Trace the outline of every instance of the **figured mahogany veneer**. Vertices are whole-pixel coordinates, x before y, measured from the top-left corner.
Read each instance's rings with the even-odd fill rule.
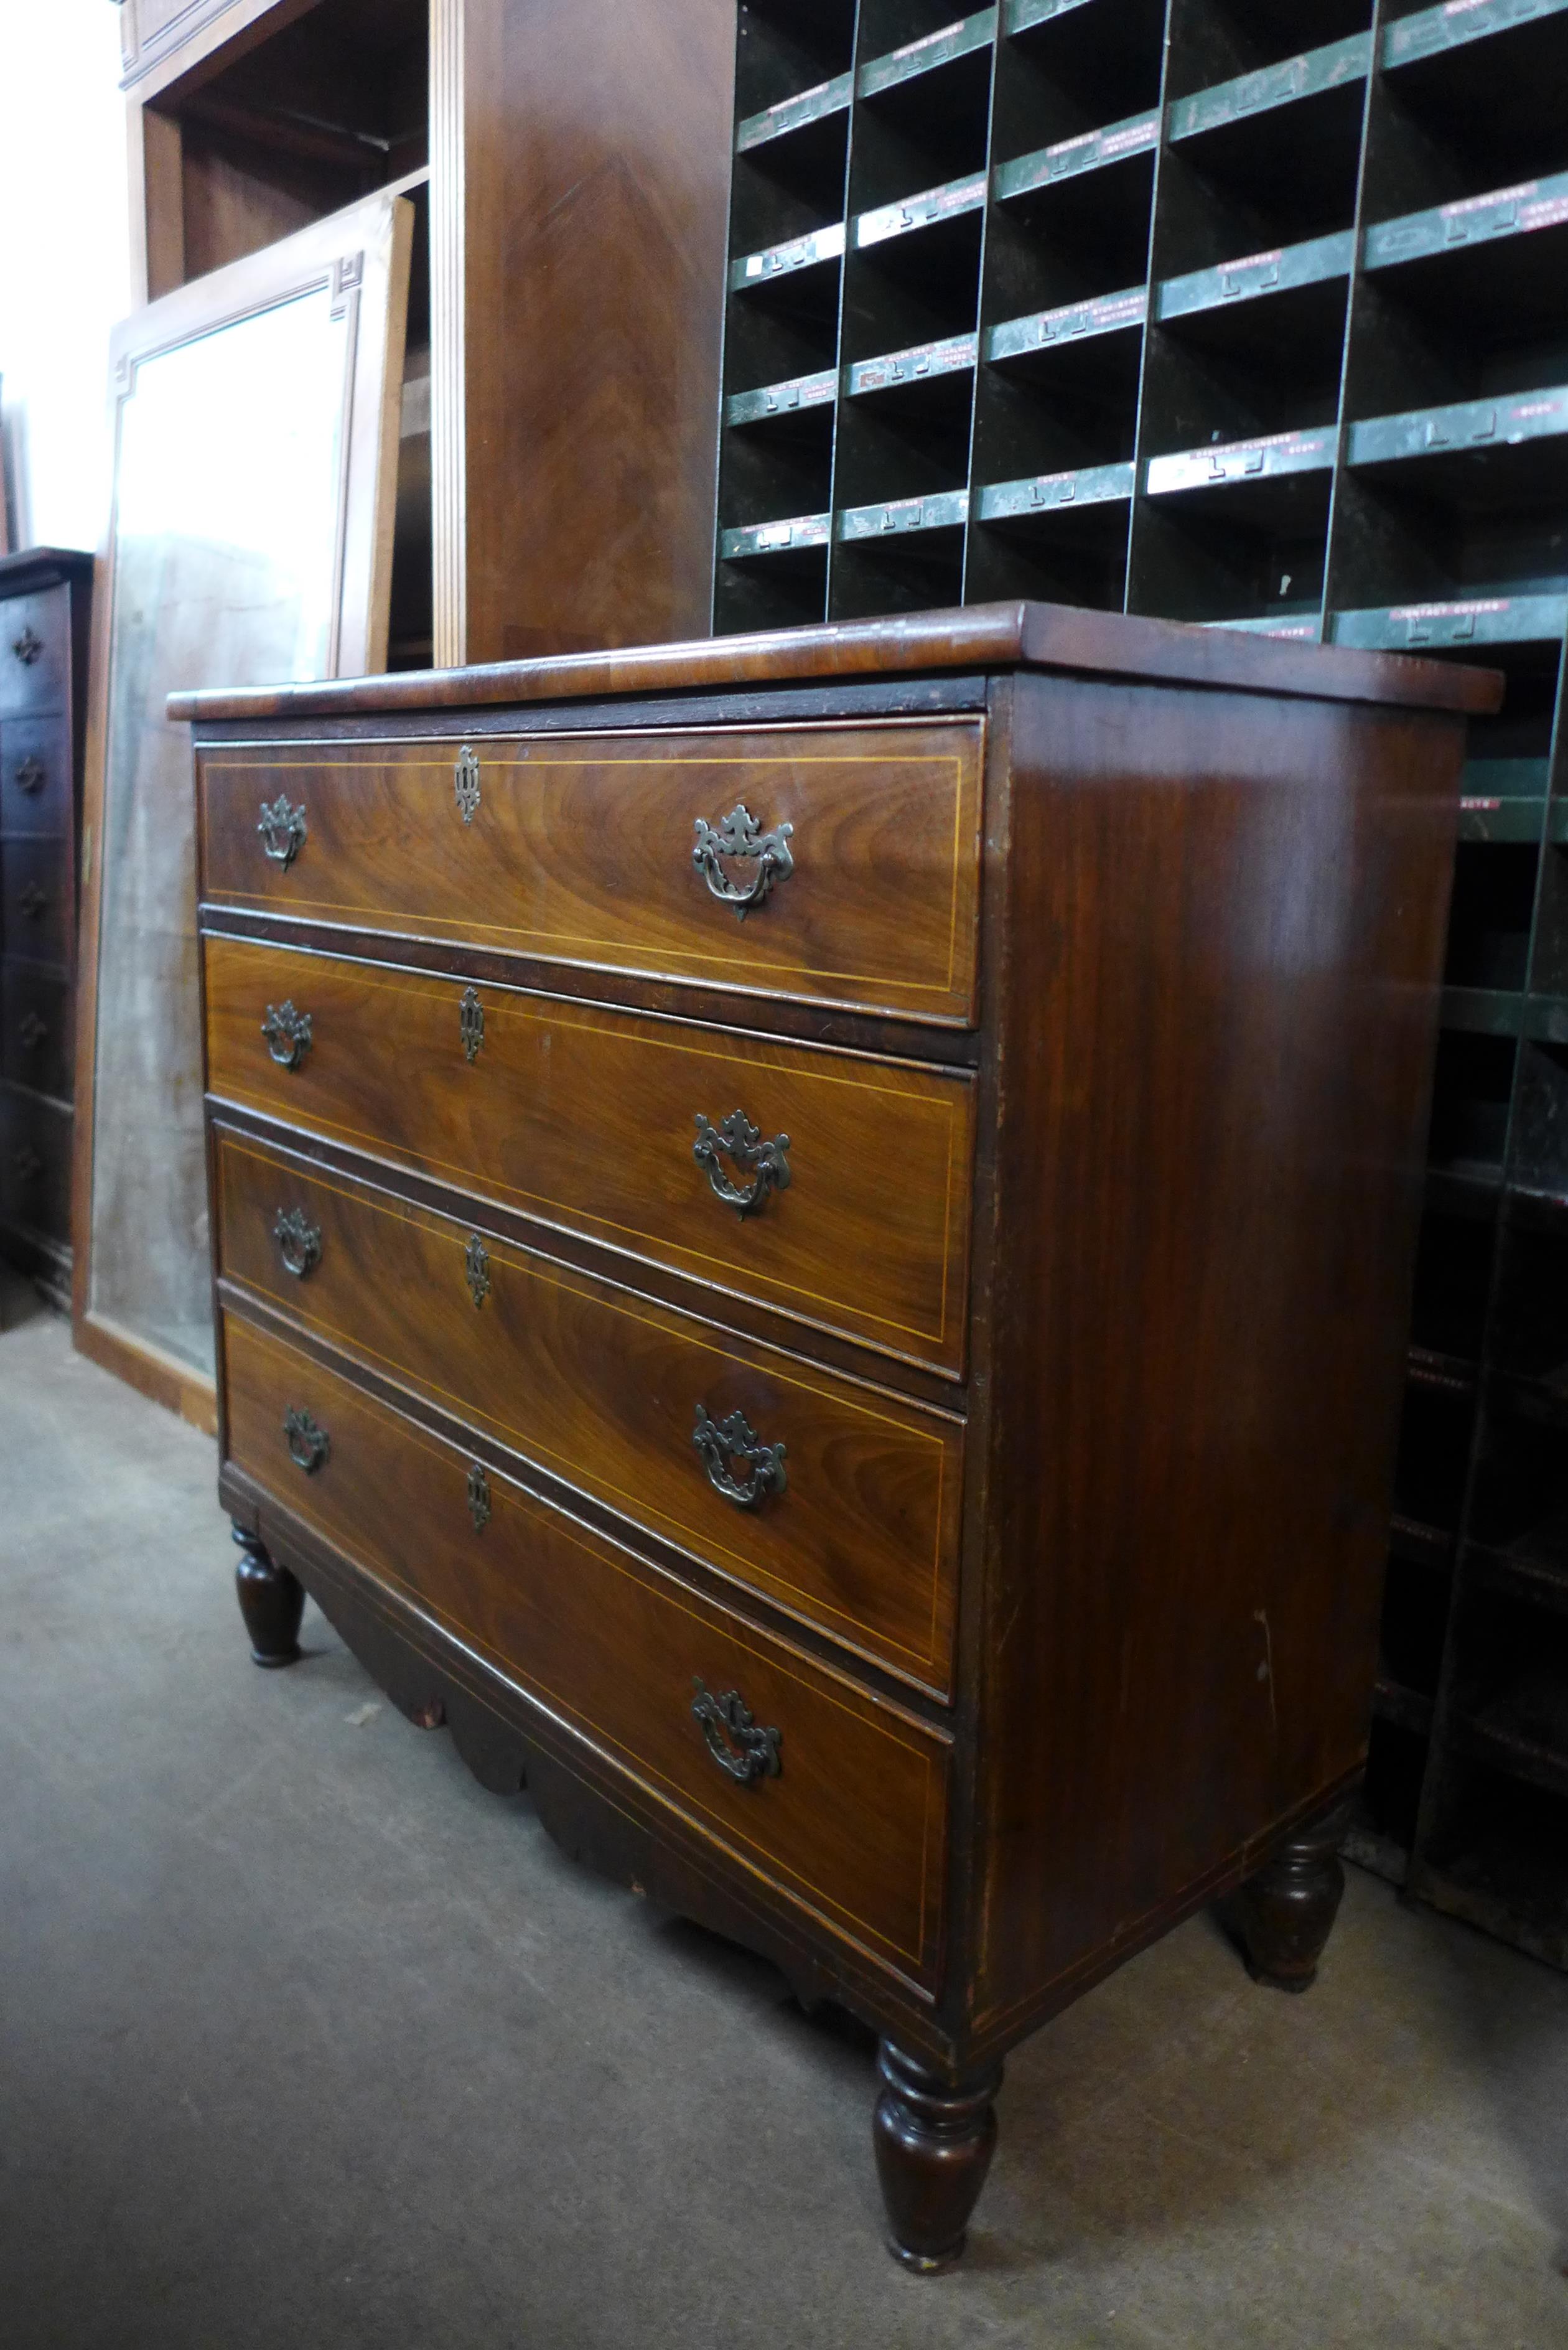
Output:
[[[265,910],[363,931],[472,942],[555,962],[676,976],[718,985],[965,1024],[972,1017],[977,939],[981,723],[972,718],[943,724],[573,736],[545,741],[483,738],[465,756],[450,743],[349,744],[308,759],[246,746],[203,761],[201,780],[202,894],[215,904]],[[748,915],[715,897],[691,857],[697,819],[717,830],[738,806],[781,843],[791,867]],[[298,846],[287,861],[267,855],[257,835],[257,807],[282,800],[297,815]]]
[[[472,1060],[464,1048],[462,982],[213,936],[204,950],[209,1083],[227,1101],[431,1172],[621,1251],[653,1256],[698,1282],[765,1298],[784,1311],[956,1372],[961,1368],[973,1087],[968,1077],[614,1013],[493,986],[473,991],[484,1026]],[[790,1180],[745,1218],[715,1194],[693,1153],[701,1117],[716,1128],[738,1108],[766,1140],[787,1136]],[[294,1068],[276,1062],[262,1032],[269,1008],[289,1003],[311,1021],[311,1040]],[[747,1171],[732,1165],[727,1180],[746,1188]]]
[[[707,1326],[462,1222],[224,1132],[216,1146],[220,1261],[225,1276],[313,1332],[490,1432],[539,1465],[940,1695],[950,1686],[962,1454],[962,1425],[773,1349],[718,1336]],[[739,1409],[762,1441],[784,1448],[785,1488],[748,1507],[715,1491],[692,1437],[699,1407],[718,1425]],[[303,1219],[280,1239],[281,1219]]]
[[[529,1789],[564,1846],[777,1960],[804,1997],[840,1999],[884,2035],[874,2144],[898,2257],[925,2270],[956,2258],[992,2151],[1002,2056],[1024,2033],[1208,1898],[1247,1886],[1241,1927],[1261,1981],[1309,1981],[1334,1912],[1333,1814],[1364,1763],[1466,710],[1495,706],[1487,676],[1029,605],[418,679],[189,699],[206,833],[202,921],[210,1153],[223,1352],[223,1492],[240,1530],[242,1607],[258,1661],[289,1660],[301,1580],[413,1721],[444,1723],[486,1785]],[[742,922],[692,867],[694,818],[715,825],[740,802],[753,816],[715,850],[718,886],[753,898]],[[762,834],[787,820],[791,870],[758,890]],[[693,1146],[740,1111],[706,1168]]]
[[[943,1903],[948,1738],[689,1590],[494,1471],[486,1474],[483,1523],[475,1523],[465,1456],[363,1397],[348,1381],[231,1315],[223,1326],[229,1451],[236,1466],[283,1494],[306,1524],[346,1551],[618,1761],[658,1798],[842,1935],[920,1984],[934,1984]],[[691,1711],[695,1679],[715,1693],[740,1688],[758,1724],[779,1732],[780,1773],[742,1784],[712,1762]],[[306,1413],[328,1448],[316,1469],[301,1469],[282,1426],[288,1410]]]

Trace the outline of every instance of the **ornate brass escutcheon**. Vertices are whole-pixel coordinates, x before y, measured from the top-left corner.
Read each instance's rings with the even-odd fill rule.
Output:
[[[740,1783],[752,1785],[764,1777],[780,1775],[782,1733],[777,1728],[756,1726],[753,1714],[735,1690],[713,1695],[700,1677],[694,1677],[691,1712],[701,1724],[708,1750],[720,1768]]]
[[[17,1037],[24,1051],[30,1053],[45,1041],[49,1034],[48,1024],[35,1011],[29,1011],[18,1024]]]
[[[26,795],[35,795],[42,790],[47,780],[47,767],[35,754],[29,754],[17,764],[14,778],[18,787]]]
[[[29,920],[37,921],[47,910],[51,902],[48,894],[35,881],[31,881],[19,892],[18,902],[21,910]]]
[[[788,1481],[784,1464],[786,1448],[783,1442],[770,1445],[760,1440],[739,1408],[720,1423],[712,1420],[702,1403],[698,1403],[692,1440],[703,1461],[709,1482],[715,1491],[738,1507],[756,1508],[769,1493],[784,1493]],[[750,1475],[737,1479],[729,1465],[735,1461],[749,1464]]]
[[[44,1163],[42,1158],[30,1145],[23,1144],[13,1152],[11,1161],[13,1173],[18,1183],[30,1184],[42,1173]]]
[[[279,1066],[296,1069],[312,1042],[312,1015],[297,1011],[290,999],[279,1006],[268,1005],[266,1017],[261,1024],[261,1032],[267,1042],[270,1056]]]
[[[484,1031],[484,1013],[476,989],[472,985],[465,989],[460,1005],[460,1032],[466,1059],[470,1064],[474,1063],[483,1040]]]
[[[789,1188],[792,1173],[787,1158],[791,1137],[784,1133],[764,1142],[759,1131],[738,1108],[715,1128],[704,1115],[697,1114],[698,1139],[693,1147],[693,1157],[704,1169],[714,1195],[742,1216],[761,1211],[772,1191]],[[721,1165],[721,1154],[727,1155],[741,1170],[753,1173],[752,1182],[742,1190],[732,1182]]]
[[[281,795],[274,805],[262,802],[256,828],[267,858],[288,869],[308,836],[305,806],[292,807],[286,795]]]
[[[296,1208],[278,1212],[272,1231],[283,1264],[290,1274],[302,1279],[320,1263],[322,1237],[320,1228],[309,1221],[302,1210]]]
[[[330,1448],[328,1433],[317,1424],[306,1410],[290,1406],[286,1411],[283,1425],[291,1459],[306,1475],[316,1473],[329,1456]]]
[[[488,1523],[492,1513],[492,1504],[487,1475],[483,1464],[474,1461],[470,1467],[467,1478],[467,1496],[470,1513],[476,1532],[482,1531]]]
[[[32,667],[41,656],[45,649],[43,641],[36,635],[29,625],[26,625],[20,637],[13,641],[12,651],[24,667]]]
[[[474,1307],[478,1309],[491,1291],[487,1252],[480,1236],[472,1233],[470,1238],[465,1252],[465,1276]]]
[[[454,795],[456,805],[465,826],[471,824],[481,804],[480,767],[477,755],[471,746],[463,745],[454,764]]]
[[[752,908],[764,903],[776,881],[787,879],[794,866],[787,843],[794,827],[786,821],[766,832],[741,802],[716,827],[699,816],[695,821],[696,841],[692,854],[693,864],[701,874],[712,897],[733,907],[742,920]],[[753,864],[756,869],[748,884],[742,886],[729,879],[723,860]]]

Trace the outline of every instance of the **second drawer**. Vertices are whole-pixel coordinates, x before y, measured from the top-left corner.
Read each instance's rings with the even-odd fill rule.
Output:
[[[601,1502],[940,1696],[950,1691],[963,1441],[961,1423],[708,1327],[540,1255],[228,1133],[217,1144],[220,1268],[298,1320],[491,1432]]]

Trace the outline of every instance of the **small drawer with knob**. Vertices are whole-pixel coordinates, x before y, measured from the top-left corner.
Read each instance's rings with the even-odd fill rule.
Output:
[[[0,963],[0,1073],[13,1084],[67,1102],[72,1091],[74,1027],[72,989],[64,973],[8,958]]]
[[[73,954],[73,906],[67,847],[64,839],[0,835],[0,935],[8,956],[70,970]]]
[[[0,1084],[0,1218],[13,1227],[59,1244],[68,1243],[73,1120],[69,1107]]]
[[[266,751],[251,746],[206,750],[198,761],[203,899],[213,905],[258,908],[337,926],[466,941],[554,962],[587,965],[963,1025],[973,1019],[983,721],[969,717],[929,722],[497,738]]]
[[[652,1261],[701,1285],[960,1376],[964,1366],[974,1081],[965,1073],[784,1042],[218,935],[204,939],[209,1088],[213,1097],[417,1170],[632,1258]]]
[[[219,1276],[467,1421],[613,1512],[922,1689],[945,1698],[951,1690],[964,1430],[962,1420],[725,1332],[480,1228],[222,1128],[214,1138]]]
[[[34,720],[11,720],[0,724],[0,831],[8,836],[46,836],[57,840],[68,838],[72,827],[72,758],[68,719],[62,717]],[[0,633],[6,607],[0,605]]]
[[[280,1507],[447,1630],[626,1779],[632,1798],[657,1805],[668,1828],[723,1855],[827,1929],[923,1988],[934,1989],[940,1962],[950,1742],[946,1733],[702,1596],[364,1393],[341,1375],[231,1312],[223,1322],[229,1452],[234,1464]]]
[[[57,585],[0,602],[0,720],[67,708],[72,652],[69,588]]]

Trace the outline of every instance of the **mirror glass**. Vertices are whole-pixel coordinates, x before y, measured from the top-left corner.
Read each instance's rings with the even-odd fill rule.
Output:
[[[94,1083],[90,1312],[202,1373],[213,1371],[198,997],[193,801],[189,729],[165,719],[164,700],[172,689],[321,679],[331,674],[354,314],[325,285],[140,360],[119,411]]]

